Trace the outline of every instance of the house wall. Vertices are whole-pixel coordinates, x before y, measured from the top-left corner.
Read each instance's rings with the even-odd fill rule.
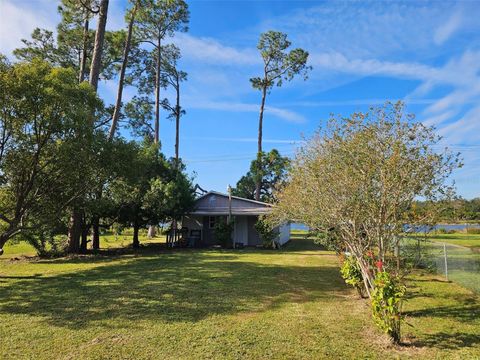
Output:
[[[255,224],[258,220],[258,216],[247,216],[237,215],[235,218],[235,226],[233,235],[235,242],[242,243],[246,246],[254,246],[261,245],[262,242],[258,233],[255,228]],[[188,215],[183,218],[182,227],[186,227],[190,230],[201,230],[202,234],[202,244],[209,246],[219,244],[215,238],[214,229],[209,229],[209,216],[196,216]],[[281,246],[290,240],[290,224],[288,223],[278,227],[279,236],[278,241]]]
[[[235,216],[234,232],[233,237],[234,237],[235,243],[241,243],[245,246],[249,245],[248,244],[248,218],[245,216]]]
[[[282,245],[286,243],[290,240],[290,223],[285,223],[278,228],[279,232],[279,234],[278,241],[280,245]]]

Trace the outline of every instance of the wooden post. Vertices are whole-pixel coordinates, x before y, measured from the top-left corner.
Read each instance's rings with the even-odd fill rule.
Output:
[[[232,189],[230,185],[228,185],[227,192],[228,190],[229,202],[229,210],[228,221],[228,225],[230,225],[232,220]],[[235,238],[233,235],[233,249],[235,249]]]
[[[446,281],[449,281],[448,276],[448,267],[447,254],[446,245],[447,244],[443,243],[444,251],[445,270],[445,273]]]

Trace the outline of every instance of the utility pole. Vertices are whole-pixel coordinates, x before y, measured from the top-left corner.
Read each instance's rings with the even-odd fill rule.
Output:
[[[228,225],[230,225],[232,220],[232,189],[230,185],[229,184],[227,188],[229,199],[229,210],[228,221]],[[233,249],[235,249],[235,236],[233,236]]]

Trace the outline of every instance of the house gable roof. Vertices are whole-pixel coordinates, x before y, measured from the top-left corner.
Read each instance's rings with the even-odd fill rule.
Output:
[[[229,215],[229,195],[214,191],[210,191],[196,200],[195,209],[191,214],[196,215]],[[270,213],[274,205],[271,204],[235,196],[232,196],[232,202],[231,206],[232,210],[232,215],[258,215]]]

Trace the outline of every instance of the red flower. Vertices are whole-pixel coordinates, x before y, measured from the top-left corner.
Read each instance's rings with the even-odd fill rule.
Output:
[[[383,262],[380,260],[378,260],[375,264],[378,270],[381,271],[382,271],[383,267]]]
[[[368,257],[373,258],[373,252],[372,251],[368,251],[367,254]]]

